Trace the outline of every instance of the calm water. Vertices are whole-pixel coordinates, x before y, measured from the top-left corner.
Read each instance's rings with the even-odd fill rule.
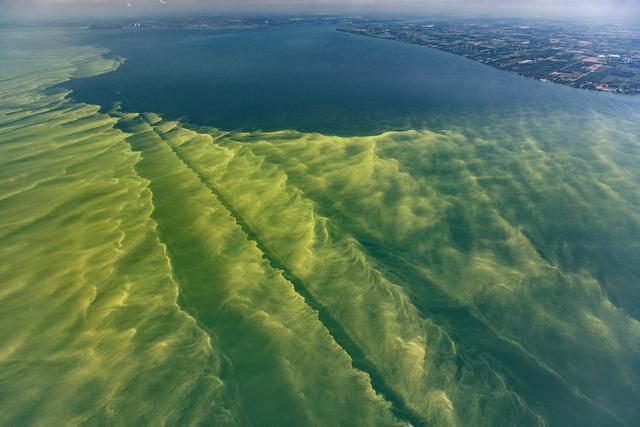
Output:
[[[87,41],[109,47],[113,53],[126,58],[127,62],[118,71],[89,79],[76,80],[66,84],[80,100],[107,106],[121,100],[124,111],[151,111],[196,124],[210,125],[229,130],[267,130],[290,129],[336,134],[369,134],[389,130],[429,127],[449,127],[472,117],[484,121],[488,115],[543,114],[572,111],[579,113],[585,109],[640,106],[638,99],[594,93],[527,79],[450,54],[399,42],[375,39],[338,32],[331,26],[291,25],[257,30],[214,31],[184,30],[124,30],[91,32]]]

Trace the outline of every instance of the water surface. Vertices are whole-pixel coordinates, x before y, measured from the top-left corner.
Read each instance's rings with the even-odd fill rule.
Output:
[[[291,26],[245,31],[69,31],[57,29],[10,29],[0,39],[0,242],[0,425],[98,424],[233,425],[633,426],[640,424],[640,176],[640,111],[637,98],[594,93],[530,80],[448,54],[406,44],[339,33],[329,26]],[[123,66],[104,57],[116,54],[127,58]],[[71,97],[59,85],[75,88]]]
[[[639,99],[593,93],[527,79],[461,57],[420,46],[338,32],[332,25],[286,25],[271,28],[223,31],[134,29],[126,30],[96,30],[85,36],[85,40],[111,49],[112,53],[126,58],[127,62],[115,72],[67,83],[79,100],[107,106],[119,100],[128,111],[151,111],[192,123],[230,130],[270,130],[289,129],[330,134],[373,134],[388,130],[434,127],[448,128],[470,118],[482,121],[489,115],[507,118],[516,114],[543,114],[552,116],[560,112],[571,112],[577,115],[595,109],[617,113],[618,109],[640,108]]]

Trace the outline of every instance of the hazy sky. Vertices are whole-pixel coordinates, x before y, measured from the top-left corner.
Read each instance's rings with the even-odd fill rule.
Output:
[[[96,17],[105,16],[110,14],[129,15],[164,13],[188,13],[192,11],[254,11],[332,13],[337,12],[373,13],[382,12],[433,14],[447,13],[461,15],[530,16],[583,16],[597,18],[640,17],[640,0],[18,0],[17,0],[0,0],[0,15],[41,18],[51,16],[69,16],[81,14]]]

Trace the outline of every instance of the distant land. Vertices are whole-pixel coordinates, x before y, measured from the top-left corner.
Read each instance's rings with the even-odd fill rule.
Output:
[[[238,15],[208,16],[204,15],[191,17],[170,17],[141,19],[135,20],[129,19],[96,21],[90,25],[90,29],[122,29],[126,28],[137,29],[161,29],[218,30],[251,29],[290,24],[324,24],[345,25],[370,23],[374,21],[359,18],[325,15],[308,15],[300,16],[294,15],[264,16],[260,15],[252,16]]]
[[[466,20],[462,21],[426,22],[387,21],[347,26],[337,30],[350,33],[423,45],[460,55],[502,69],[512,71],[524,76],[567,85],[574,87],[601,91],[634,94],[640,94],[640,29],[618,25],[598,25],[536,21],[532,23],[508,21]]]
[[[303,16],[204,16],[185,18],[168,18],[137,21],[99,22],[92,25],[92,29],[133,28],[227,30],[255,29],[270,26],[292,24],[334,24],[339,31],[378,38],[396,40],[429,47],[463,56],[497,68],[514,72],[526,77],[563,84],[578,88],[630,94],[640,94],[640,28],[629,25],[545,20],[467,19],[454,19],[438,18],[431,21],[425,19],[378,19],[350,16],[307,15]]]

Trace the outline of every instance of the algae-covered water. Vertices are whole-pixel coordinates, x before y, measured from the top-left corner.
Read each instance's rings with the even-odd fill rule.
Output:
[[[604,95],[532,81],[429,49],[337,33],[331,28],[294,26],[233,32],[173,31],[141,34],[50,29],[4,29],[0,43],[0,425],[227,425],[634,426],[640,421],[640,101],[633,97]]]

